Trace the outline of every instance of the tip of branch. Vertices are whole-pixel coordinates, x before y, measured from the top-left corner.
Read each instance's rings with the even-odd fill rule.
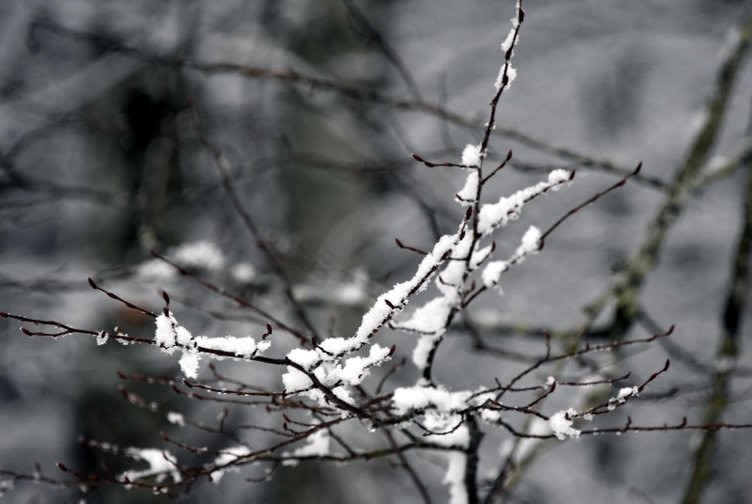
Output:
[[[633,176],[638,174],[641,171],[643,163],[641,162],[639,162],[637,166],[631,175]]]
[[[59,470],[66,472],[70,472],[70,470],[62,463],[59,462],[55,464]]]
[[[675,326],[675,324],[672,324],[669,328],[664,334],[666,335],[670,335],[674,332]]]
[[[390,356],[394,354],[396,350],[396,344],[392,344],[389,349],[389,353],[388,355]]]
[[[90,285],[92,289],[97,289],[97,286],[91,277],[89,277],[87,278],[89,285]]]
[[[572,169],[574,170],[571,170],[570,175],[568,181],[571,182],[573,181],[576,175],[577,170],[576,169]]]
[[[510,149],[507,154],[506,159],[505,157],[505,162],[506,162],[510,161],[513,155],[513,153],[512,149]]]
[[[162,296],[165,302],[166,306],[169,306],[170,302],[170,299],[168,294],[166,291],[162,291]]]
[[[30,330],[23,326],[21,326],[20,329],[25,335],[29,336],[33,336],[33,334]]]

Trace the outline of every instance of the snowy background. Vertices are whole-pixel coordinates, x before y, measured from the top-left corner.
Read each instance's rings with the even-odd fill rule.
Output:
[[[148,249],[165,253],[210,279],[260,302],[286,320],[270,270],[232,208],[196,128],[222,149],[235,187],[266,240],[278,251],[319,329],[348,336],[374,297],[411,274],[420,257],[396,247],[393,238],[429,250],[439,234],[453,232],[463,210],[451,200],[465,179],[458,171],[426,168],[409,158],[412,151],[432,160],[459,162],[463,146],[480,141],[502,55],[498,47],[508,31],[514,2],[411,0],[353,2],[337,0],[176,1],[6,0],[0,3],[0,310],[87,327],[120,327],[132,335],[152,337],[153,324],[89,288],[88,276],[133,301],[160,311],[162,289],[171,293],[174,311],[198,334],[250,334],[262,323],[152,262]],[[642,162],[645,179],[670,182],[700,126],[721,65],[735,42],[733,28],[750,13],[750,2],[710,0],[632,1],[530,0],[515,60],[518,76],[501,101],[499,127],[629,169]],[[119,395],[117,371],[177,376],[176,360],[150,350],[72,337],[54,341],[26,338],[12,320],[0,319],[0,468],[30,473],[39,461],[45,474],[55,474],[55,461],[79,468],[96,464],[78,436],[130,446],[159,446],[159,431],[177,428],[166,419],[132,407]],[[582,307],[602,292],[639,244],[665,193],[636,179],[571,220],[546,242],[545,250],[505,278],[503,296],[488,294],[470,314],[490,342],[519,352],[540,347],[540,341],[499,331],[505,325],[566,328],[580,321]],[[658,268],[650,276],[641,303],[661,327],[677,324],[673,341],[697,361],[713,364],[739,224],[746,174],[740,171],[695,194],[669,237]],[[686,486],[696,434],[684,432],[587,438],[560,444],[535,461],[514,491],[518,502],[677,502]],[[315,464],[279,472],[272,483],[245,483],[239,475],[228,475],[221,486],[197,485],[188,501],[259,502],[417,502],[413,487],[383,460],[342,467]],[[675,357],[671,373],[654,386],[656,394],[680,387],[673,397],[636,404],[628,413],[646,425],[701,418],[711,377]],[[501,160],[513,148],[515,164],[487,187],[489,200],[533,183],[549,168],[581,168],[578,164],[501,133],[492,140],[490,157]],[[720,431],[716,475],[706,494],[706,502],[751,502],[749,431]],[[436,369],[441,381],[458,388],[473,387],[514,368],[514,363],[474,352],[469,336],[459,329],[442,345]],[[573,188],[531,205],[520,222],[496,240],[504,255],[513,252],[528,224],[545,227],[582,200],[617,180],[617,176],[583,167]],[[741,69],[710,165],[719,166],[749,144],[752,64]],[[657,344],[642,352],[628,352],[616,365],[642,379],[662,366],[667,352]],[[21,485],[4,497],[11,502],[72,502],[76,495],[42,485]],[[295,69],[321,83],[241,75],[212,65],[226,63],[266,69]],[[743,424],[752,418],[749,382],[741,372],[725,420]],[[443,457],[417,457],[436,502],[445,500]],[[151,398],[198,417],[217,414],[158,387],[144,388]],[[379,91],[388,101],[348,95],[320,84],[327,80]],[[90,502],[146,502],[148,497],[115,490],[92,495]],[[280,378],[254,366],[232,370],[247,380],[274,386]],[[506,435],[501,432],[484,440],[483,461],[497,461]],[[742,328],[740,368],[751,369],[749,326]],[[466,126],[426,111],[427,105],[444,107],[467,120]],[[407,356],[413,343],[386,335]],[[238,414],[258,422],[264,411],[249,410]],[[637,325],[630,336],[649,335]]]

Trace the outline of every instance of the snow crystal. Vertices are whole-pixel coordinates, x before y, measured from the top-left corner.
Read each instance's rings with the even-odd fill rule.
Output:
[[[481,165],[481,161],[483,154],[481,151],[481,145],[467,144],[462,153],[462,163],[463,165],[479,167]]]
[[[573,415],[576,415],[576,411],[572,407],[567,410],[563,410],[557,412],[548,419],[548,424],[554,434],[559,440],[563,440],[567,438],[579,438],[581,431],[572,427],[573,420],[572,419]]]

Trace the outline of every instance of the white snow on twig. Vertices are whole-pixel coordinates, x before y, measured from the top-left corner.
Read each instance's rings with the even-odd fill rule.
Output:
[[[576,415],[576,411],[572,407],[567,410],[558,411],[549,418],[548,424],[556,437],[560,440],[564,440],[568,438],[579,438],[581,431],[572,427],[573,420],[573,416]]]

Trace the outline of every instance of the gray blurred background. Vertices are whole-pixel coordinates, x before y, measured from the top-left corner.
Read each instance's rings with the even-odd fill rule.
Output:
[[[320,332],[346,336],[357,326],[369,300],[411,274],[420,257],[395,247],[394,238],[427,250],[438,236],[455,230],[463,210],[451,200],[465,179],[459,171],[426,168],[409,158],[412,151],[432,160],[458,162],[463,146],[480,141],[514,6],[512,1],[373,0],[271,0],[202,2],[191,0],[3,0],[0,4],[0,310],[90,328],[120,328],[134,336],[152,337],[152,323],[88,288],[87,277],[152,310],[162,309],[161,290],[169,291],[177,317],[196,334],[259,334],[263,324],[215,296],[154,266],[148,250],[179,257],[180,246],[204,240],[214,245],[215,265],[182,260],[204,278],[244,294],[291,321],[269,266],[233,209],[203,138],[221,148],[235,189],[266,242],[277,252]],[[546,225],[642,161],[644,175],[576,216],[547,240],[545,250],[504,279],[504,295],[488,294],[467,315],[497,347],[541,353],[540,338],[502,330],[508,326],[566,328],[581,320],[583,307],[606,288],[638,246],[702,123],[721,65],[735,44],[734,28],[750,14],[750,2],[729,0],[536,0],[530,1],[514,63],[519,75],[503,99],[489,157],[497,161],[513,148],[515,164],[487,186],[488,201],[537,181],[552,167],[579,168],[575,186],[530,205],[521,221],[496,238],[502,257],[512,253],[528,224]],[[95,470],[97,462],[78,436],[129,446],[161,446],[159,431],[177,429],[162,416],[131,406],[119,395],[117,371],[178,376],[176,360],[150,350],[72,336],[54,341],[24,337],[15,321],[0,318],[0,468],[30,473],[38,461],[45,475],[56,475],[55,462]],[[676,324],[673,351],[656,344],[624,355],[613,365],[640,380],[660,368],[669,353],[674,365],[649,397],[628,412],[642,424],[677,423],[684,415],[699,423],[710,394],[724,304],[739,230],[747,167],[715,179],[689,198],[646,285],[641,304],[660,327]],[[678,502],[687,484],[699,433],[681,432],[583,438],[558,445],[534,461],[515,488],[509,502]],[[316,464],[278,472],[273,482],[249,483],[240,474],[192,489],[188,502],[418,502],[414,488],[384,460],[342,467]],[[721,431],[713,460],[716,475],[704,496],[707,503],[752,503],[750,431]],[[454,388],[476,387],[515,364],[474,350],[467,331],[457,329],[444,344],[437,365],[439,380]],[[741,68],[705,172],[722,166],[749,145],[752,64]],[[749,322],[740,331],[739,375],[732,383],[733,399],[722,417],[729,422],[750,422]],[[20,484],[3,497],[10,502],[75,502],[79,494],[51,486]],[[194,418],[215,418],[218,409],[175,397],[167,388],[127,386]],[[441,457],[414,457],[437,503],[446,500]],[[106,489],[90,495],[89,502],[147,502],[153,496]],[[245,380],[280,388],[279,376],[259,367],[230,368]],[[493,469],[506,433],[488,436],[481,456]],[[248,409],[232,421],[263,422],[264,411]],[[355,286],[366,296],[337,297],[341,285]],[[626,336],[645,337],[651,331],[636,324]],[[397,340],[400,355],[409,355],[412,341]],[[194,441],[221,448],[221,441],[197,437]],[[626,417],[621,413],[603,424],[620,425]]]

